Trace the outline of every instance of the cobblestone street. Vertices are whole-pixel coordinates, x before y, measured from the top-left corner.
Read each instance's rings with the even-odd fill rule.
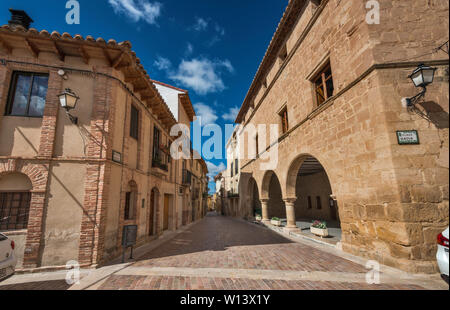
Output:
[[[82,279],[81,285],[72,289],[127,290],[254,290],[314,290],[318,289],[359,290],[377,289],[402,290],[436,288],[445,288],[445,284],[433,276],[413,277],[400,272],[382,270],[380,285],[368,285],[365,279],[367,270],[363,264],[350,260],[332,252],[336,250],[324,245],[291,241],[276,233],[261,226],[230,218],[218,216],[213,213],[149,252],[142,255],[134,262],[124,265],[113,265],[104,268],[116,268],[109,272],[93,271],[93,276]],[[0,284],[0,289],[67,289],[68,285],[63,281],[37,281],[33,283],[13,284],[14,277],[4,284]]]

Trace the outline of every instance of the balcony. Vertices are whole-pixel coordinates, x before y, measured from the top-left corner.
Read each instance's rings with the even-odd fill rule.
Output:
[[[152,163],[152,167],[157,173],[166,175],[168,172],[168,155],[160,149],[156,148],[154,150]]]

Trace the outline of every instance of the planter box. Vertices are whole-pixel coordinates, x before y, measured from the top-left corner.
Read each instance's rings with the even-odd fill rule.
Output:
[[[261,221],[262,219],[262,217],[260,216],[256,216],[255,219],[257,221]]]
[[[329,236],[328,229],[323,229],[312,227],[310,227],[310,229],[311,233],[317,236],[323,237],[327,237]]]
[[[281,227],[282,225],[282,224],[281,220],[271,220],[271,224],[275,226]]]

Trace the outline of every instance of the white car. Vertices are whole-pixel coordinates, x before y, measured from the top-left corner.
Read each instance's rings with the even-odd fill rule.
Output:
[[[15,245],[14,241],[10,240],[6,235],[0,234],[0,281],[8,277],[13,274],[14,274],[17,261],[14,251]]]
[[[443,233],[439,234],[439,235],[437,239],[438,244],[437,259],[438,265],[440,269],[441,273],[441,274],[444,279],[448,284],[449,274],[449,228],[447,228]]]

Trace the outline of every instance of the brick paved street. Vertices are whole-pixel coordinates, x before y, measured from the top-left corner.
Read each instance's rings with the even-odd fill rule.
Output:
[[[432,288],[445,289],[449,287],[432,276],[423,276],[419,277],[382,269],[380,285],[367,285],[365,278],[367,271],[363,260],[352,258],[328,246],[309,242],[294,242],[264,227],[239,220],[210,214],[203,220],[174,235],[171,239],[162,243],[154,249],[141,252],[137,260],[127,264],[114,264],[88,273],[90,276],[82,277],[81,285],[71,289],[128,290],[318,290],[336,289],[341,290],[366,290],[370,289],[389,290],[403,290]],[[0,284],[0,290],[10,289],[67,289],[68,285],[62,280],[49,279],[49,281],[34,280],[30,283],[14,284],[14,276],[8,283]]]
[[[160,289],[179,290],[214,290],[218,289],[233,290],[276,290],[285,289],[289,290],[334,289],[348,290],[363,289],[424,289],[419,285],[412,283],[383,283],[383,274],[381,285],[368,285],[365,281],[366,267],[360,264],[302,243],[295,243],[270,230],[257,225],[230,218],[210,214],[207,218],[187,230],[175,238],[143,256],[135,263],[91,287],[96,289],[107,290],[125,289],[146,290]]]
[[[23,283],[7,285],[0,286],[0,290],[66,290],[72,285],[68,285],[65,280],[55,280],[53,281],[43,281],[35,282]]]

